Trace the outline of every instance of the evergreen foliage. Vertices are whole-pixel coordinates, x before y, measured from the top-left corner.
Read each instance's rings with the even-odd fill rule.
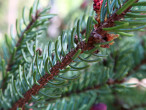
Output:
[[[94,0],[94,7],[95,13],[92,8],[76,21],[74,22],[74,26],[70,29],[62,32],[55,42],[51,41],[44,45],[39,41],[43,37],[51,19],[57,15],[53,14],[49,14],[50,7],[43,9],[38,8],[39,6],[39,1],[37,0],[32,7],[31,7],[27,18],[24,7],[22,14],[22,20],[16,20],[16,27],[17,33],[16,37],[11,31],[11,35],[5,35],[5,42],[2,47],[3,51],[3,54],[0,59],[0,73],[2,77],[0,81],[0,109],[5,110],[27,109],[40,110],[88,110],[95,104],[102,102],[104,102],[109,110],[131,110],[139,108],[142,110],[146,109],[146,103],[142,98],[146,98],[146,94],[139,88],[132,88],[130,87],[136,84],[129,84],[125,82],[132,77],[135,77],[140,80],[146,77],[145,71],[146,55],[146,40],[145,36],[138,37],[139,35],[134,31],[144,31],[146,26],[145,23],[146,13],[145,8],[146,2],[142,0],[101,0],[100,4],[96,5],[100,0]],[[134,32],[135,37],[130,37],[134,35],[128,32]],[[134,96],[136,93],[139,97]],[[122,36],[129,36],[125,38]],[[114,44],[114,39],[116,39]]]

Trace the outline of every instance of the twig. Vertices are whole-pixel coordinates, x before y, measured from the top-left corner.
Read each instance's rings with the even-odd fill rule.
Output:
[[[130,6],[129,8],[122,13],[123,14],[118,15],[115,13],[110,17],[109,18],[106,22],[101,25],[100,26],[97,30],[94,30],[91,34],[87,43],[84,41],[83,41],[79,43],[78,44],[76,48],[70,52],[63,58],[61,63],[59,62],[55,63],[57,64],[51,68],[50,72],[51,74],[46,73],[43,77],[41,77],[39,81],[38,81],[40,85],[36,85],[36,84],[32,86],[32,88],[27,91],[23,96],[24,96],[24,98],[20,98],[16,103],[14,103],[11,109],[12,110],[16,110],[18,106],[19,107],[23,107],[25,104],[26,103],[30,100],[32,95],[36,95],[39,91],[41,89],[48,83],[48,81],[54,78],[54,76],[58,75],[59,71],[59,70],[63,69],[67,66],[73,61],[72,58],[80,48],[83,54],[84,51],[90,50],[94,48],[94,44],[100,43],[96,41],[100,40],[98,38],[93,35],[98,34],[99,34],[104,37],[107,33],[107,32],[103,30],[103,28],[110,27],[114,26],[114,21],[121,20],[119,19],[123,18],[127,11],[128,12],[131,8]]]
[[[142,108],[140,107],[145,108],[146,108],[146,103],[138,105],[135,105],[133,106],[128,109],[129,110],[133,110],[137,108]]]
[[[137,105],[134,105],[129,108],[125,108],[123,105],[124,103],[117,99],[115,102],[116,102],[114,106],[117,106],[117,110],[134,110],[138,108],[146,108],[146,103],[141,104]],[[119,105],[120,105],[120,106],[119,107]]]
[[[115,96],[114,106],[119,110],[133,110],[140,107],[146,107],[146,104],[136,105],[132,106],[134,107],[128,108],[124,108],[123,106],[124,102],[120,100],[116,92],[113,92],[114,98]],[[139,70],[139,69],[142,65],[146,64],[146,59],[143,59],[140,64],[134,67],[133,70],[135,71]],[[128,76],[132,75],[132,72],[129,72],[127,76],[125,77],[130,77]]]
[[[67,92],[63,94],[61,94],[63,95],[59,98],[58,99],[67,97],[70,97],[71,95],[84,93],[89,91],[101,89],[99,88],[103,87],[104,84],[106,84],[110,86],[110,85],[121,84],[125,82],[127,80],[124,79],[120,81],[118,80],[108,79],[106,83],[93,86],[94,87],[88,87],[81,90],[77,90],[72,92]],[[47,101],[51,101],[51,102],[57,99],[49,99],[51,100],[45,100]]]
[[[134,67],[133,70],[135,71],[139,70],[139,69],[142,65],[146,64],[146,59],[143,59],[140,64]],[[132,72],[129,72],[127,76],[129,76],[134,72],[130,71]]]
[[[78,94],[86,92],[92,90],[97,90],[103,86],[103,84],[98,84],[100,85],[97,85],[93,87],[89,87],[82,90],[79,90],[74,93],[70,92],[71,93],[67,93],[63,95],[61,96],[63,97],[67,97],[73,94]],[[109,85],[121,84],[125,82],[127,80],[124,79],[119,81],[119,80],[108,79],[106,83],[104,83],[108,85],[111,86]]]
[[[19,47],[23,39],[25,32],[29,30],[31,27],[36,21],[39,17],[38,14],[39,16],[39,11],[37,11],[34,18],[32,18],[32,19],[25,29],[22,33],[15,47]],[[11,71],[11,68],[14,62],[12,60],[12,56],[11,54],[7,67],[6,72]],[[5,84],[7,80],[7,78],[6,76],[3,80],[1,87],[4,92],[5,86]]]
[[[35,17],[32,17],[32,19],[25,29],[22,33],[16,45],[16,47],[20,47],[19,46],[21,43],[24,36],[25,32],[29,30],[31,27],[36,21],[39,17],[38,14],[39,16],[39,11],[37,11]],[[11,62],[12,57],[11,55],[6,71],[7,69],[7,72],[11,70],[11,65],[12,67],[13,62]]]

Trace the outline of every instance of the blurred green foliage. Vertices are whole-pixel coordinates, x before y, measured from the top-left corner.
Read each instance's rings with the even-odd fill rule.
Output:
[[[1,33],[2,32],[4,32],[7,28],[7,19],[6,18],[7,14],[8,0],[0,0],[0,35]],[[2,36],[0,36],[0,37],[1,37]]]

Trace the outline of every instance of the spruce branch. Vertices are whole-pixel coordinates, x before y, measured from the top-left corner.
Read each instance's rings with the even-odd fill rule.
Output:
[[[136,105],[135,105],[129,108],[128,110],[134,110],[138,108],[146,108],[146,103],[142,103],[144,104]]]
[[[139,68],[143,65],[146,64],[146,59],[143,59],[139,65],[135,66],[136,67],[132,70],[136,71],[140,69]]]
[[[2,90],[4,91],[7,86],[8,83],[11,79],[10,75],[14,76],[14,78],[15,80],[19,73],[17,70],[19,69],[19,65],[23,66],[25,64],[29,65],[30,64],[27,59],[26,57],[28,57],[33,58],[34,56],[32,55],[36,53],[34,52],[36,47],[33,47],[33,49],[31,49],[32,45],[35,45],[31,43],[34,42],[36,42],[38,37],[41,35],[48,25],[50,19],[56,15],[54,14],[49,14],[48,12],[50,8],[47,8],[43,9],[43,10],[38,8],[39,2],[39,0],[36,0],[33,5],[34,6],[30,8],[29,13],[29,20],[26,19],[25,10],[25,8],[23,9],[21,22],[18,30],[18,19],[16,22],[16,26],[18,41],[15,40],[13,35],[11,31],[11,37],[12,37],[10,41],[8,42],[9,39],[6,37],[7,38],[6,40],[7,44],[5,48],[6,48],[6,49],[10,54],[10,58],[9,59],[4,62],[6,62],[8,61],[7,67],[5,70],[7,74],[3,78],[1,86]],[[10,52],[8,51],[9,50],[13,50],[14,51]],[[23,27],[23,26],[25,26],[24,30]],[[7,50],[7,46],[8,48],[9,49]],[[28,24],[27,22],[28,20]],[[6,36],[8,36],[7,34]]]
[[[112,93],[114,97],[114,101],[113,106],[117,107],[116,108],[116,109],[123,110],[132,110],[142,107],[142,108],[146,107],[145,104],[135,105],[129,108],[126,108],[122,105],[125,103],[121,100],[120,99],[118,96],[118,95],[115,91]],[[142,65],[146,64],[146,59],[144,59],[140,61],[140,64],[134,66],[131,70],[136,71],[138,71]],[[133,72],[131,71],[129,71],[125,78],[127,78],[132,75],[133,75]]]
[[[112,86],[110,85],[114,86],[116,84],[122,84],[126,82],[128,77],[132,75],[132,73],[129,75],[128,73],[122,80],[116,79],[112,79],[110,78],[107,80],[108,81],[103,84],[94,85],[93,87],[89,87],[79,90],[67,92],[64,92],[60,98],[70,97],[72,95],[77,94],[77,95],[81,93],[88,92],[88,91],[97,90],[104,86],[105,85]],[[140,64],[135,66],[132,70],[133,70],[137,71],[141,65],[142,66],[144,64],[146,64],[146,59],[143,59]],[[49,99],[51,100],[46,100],[48,101],[52,101],[57,99]],[[116,95],[114,92],[113,95]],[[114,70],[113,71],[114,73]]]
[[[16,48],[18,48],[20,46],[25,34],[25,32],[27,32],[36,21],[37,20],[39,19],[39,12],[41,11],[37,10],[35,16],[33,17],[32,15],[32,19],[29,23],[25,29],[21,34],[19,40],[17,41]],[[9,71],[11,70],[11,67],[13,63],[12,60],[12,56],[11,56],[6,70]],[[16,51],[17,51],[17,50],[16,49]]]
[[[117,94],[116,96],[115,94],[116,100],[115,98],[115,102],[113,106],[114,106],[119,110],[134,110],[140,108],[146,108],[146,104],[144,103],[139,104],[135,104],[129,107],[128,108],[124,107],[124,102],[123,102],[119,99],[118,98]]]
[[[132,70],[135,71],[139,70],[142,65],[146,64],[146,59],[143,59],[140,63],[140,64],[135,66]],[[133,73],[134,72],[130,71],[127,76],[131,76]]]
[[[129,108],[126,108],[121,105],[120,108],[117,109],[122,110],[134,110],[140,108],[146,108],[146,104],[144,103],[145,104],[135,105]],[[120,105],[120,104],[119,103],[119,105]]]
[[[14,62],[13,62],[15,54],[17,53],[17,48],[19,48],[19,45],[20,47],[22,41],[23,41],[25,34],[31,27],[39,18],[39,16],[40,18],[39,13],[41,11],[37,10],[34,17],[33,15],[32,18],[28,25],[27,25],[25,29],[21,34],[19,37],[19,40],[17,42],[12,54],[10,57],[10,59],[9,59],[6,71],[7,72],[11,71],[11,68]],[[3,80],[3,81],[1,86],[4,91],[5,87],[4,86],[7,80],[7,78],[6,76]]]
[[[73,92],[68,93],[70,92],[64,93],[61,97],[61,98],[68,97],[74,94],[78,94],[87,92],[88,91],[97,90],[104,86],[105,85],[111,86],[112,84],[114,86],[116,84],[121,84],[125,82],[126,80],[125,79],[119,80],[108,79],[106,83],[104,84],[94,85],[96,86],[92,87],[84,88],[84,89]]]
[[[125,79],[119,80],[115,80],[108,78],[110,79],[106,80],[108,81],[103,84],[101,84],[90,87],[85,88],[81,90],[77,90],[72,92],[67,92],[63,93],[61,97],[57,98],[58,99],[65,98],[65,97],[69,97],[75,94],[77,95],[87,92],[97,90],[104,86],[104,85],[113,86],[116,84],[121,84],[125,82],[127,80]],[[50,100],[46,100],[51,102],[57,99],[51,99]]]
[[[82,27],[79,25],[83,25],[85,19],[80,22],[79,19],[77,25],[71,31],[65,32],[58,39],[53,45],[53,48],[50,40],[48,48],[44,48],[43,51],[38,46],[37,39],[32,41],[29,46],[28,42],[28,38],[32,40],[29,35],[33,36],[32,35],[40,30],[45,27],[43,20],[47,20],[51,17],[43,13],[40,19],[35,21],[37,25],[33,26],[34,23],[26,26],[26,30],[27,26],[30,33],[24,41],[22,47],[22,42],[25,35],[21,30],[23,37],[16,45],[17,48],[13,49],[15,50],[19,49],[20,54],[15,57],[15,59],[19,58],[16,64],[12,65],[11,70],[11,74],[8,75],[7,87],[4,92],[0,90],[1,97],[0,104],[5,110],[9,108],[13,109],[24,108],[26,103],[26,107],[29,106],[28,103],[33,103],[38,107],[46,106],[48,98],[54,98],[59,97],[61,91],[58,91],[58,88],[66,86],[66,82],[70,83],[72,82],[68,80],[74,80],[78,78],[73,76],[80,76],[78,74],[74,75],[74,71],[78,71],[89,67],[88,63],[100,61],[100,55],[98,55],[101,48],[109,48],[113,43],[113,39],[117,38],[119,35],[113,33],[117,33],[121,35],[126,35],[131,36],[131,35],[123,32],[131,31],[140,30],[145,26],[143,24],[131,23],[132,17],[134,17],[135,22],[139,17],[146,17],[144,16],[138,16],[135,21],[136,15],[129,16],[131,12],[132,4],[138,0],[128,0],[128,2],[122,1],[112,1],[102,0],[103,5],[99,7],[93,7],[96,9],[97,14],[100,14],[100,16],[96,16],[95,21],[92,16],[88,17],[87,26],[85,30],[81,31]],[[71,88],[65,88],[67,89],[66,93],[72,94],[72,93],[77,91],[78,93],[85,92],[91,90],[97,89],[103,86],[103,83],[108,85],[119,84],[123,83],[126,80],[121,80],[126,76],[130,68],[127,68],[125,64],[119,67],[119,64],[124,62],[123,60],[125,56],[122,54],[128,55],[123,50],[117,59],[118,61],[122,56],[122,60],[114,63],[121,69],[119,70],[115,65],[114,69],[118,74],[112,75],[113,71],[111,67],[105,68],[99,64],[99,71],[97,74],[91,73],[100,78],[96,84],[94,80],[93,81],[89,81],[84,85],[87,78],[93,78],[88,75],[83,76],[80,80],[69,87]],[[137,53],[135,52],[135,58],[131,57],[132,60],[136,58],[136,56],[140,56],[140,59],[136,59],[136,64],[144,57],[138,54],[143,53],[143,47],[137,47],[139,48]],[[40,106],[40,104],[37,106],[38,100],[41,103],[46,102]],[[130,61],[127,65],[131,67],[130,63],[134,63]],[[40,28],[36,27],[38,24],[42,26]],[[128,21],[127,17],[129,17],[131,21]],[[94,59],[95,55],[99,59]],[[92,88],[91,84],[96,85]],[[18,36],[20,36],[19,33],[17,29]],[[94,0],[95,3],[99,0]],[[74,87],[77,89],[74,92]],[[36,28],[32,30],[31,27]],[[108,63],[111,64],[110,59]],[[83,65],[87,65],[80,67],[77,67]],[[123,8],[122,6],[123,2],[124,4]],[[30,16],[32,11],[30,10]],[[99,74],[103,72],[105,74]],[[127,58],[131,55],[130,53]],[[98,8],[101,10],[99,12]],[[64,73],[68,72],[68,74]],[[83,82],[82,78],[84,78]],[[115,54],[114,52],[111,53]]]
[[[69,65],[69,64],[74,61],[73,60],[74,56],[78,57],[77,56],[77,55],[82,53],[88,50],[88,51],[93,49],[95,46],[95,44],[102,43],[101,40],[105,41],[105,39],[103,38],[107,37],[106,34],[107,36],[107,31],[103,31],[105,30],[102,28],[106,28],[113,27],[115,25],[114,21],[118,21],[125,16],[125,15],[129,10],[130,12],[130,10],[132,6],[128,7],[125,11],[118,15],[115,13],[111,16],[109,18],[106,22],[102,23],[98,28],[91,32],[90,36],[87,42],[85,41],[83,41],[79,42],[76,48],[72,50],[66,55],[65,56],[62,60],[61,62],[57,62],[56,65],[51,68],[50,73],[52,74],[47,73],[42,77],[41,77],[39,81],[38,80],[39,85],[35,84],[32,86],[32,88],[27,91],[23,96],[25,98],[21,98],[15,103],[14,103],[11,109],[12,110],[18,109],[16,108],[19,107],[24,107],[25,104],[31,99],[32,95],[36,95],[39,91],[41,89],[46,85],[48,81],[52,79],[56,76],[57,76],[60,71],[60,70],[65,69],[65,67]],[[99,38],[101,38],[100,41],[99,43]],[[80,51],[82,52],[79,52]]]

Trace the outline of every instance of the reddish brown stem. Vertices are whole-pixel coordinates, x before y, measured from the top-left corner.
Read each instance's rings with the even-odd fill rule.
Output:
[[[48,81],[49,80],[53,79],[54,76],[58,75],[60,69],[63,69],[73,61],[72,58],[76,53],[79,50],[77,49],[81,49],[83,51],[81,52],[92,49],[94,47],[92,43],[92,45],[88,43],[86,43],[83,41],[84,42],[80,42],[80,44],[78,44],[77,48],[68,53],[64,58],[63,58],[61,63],[57,62],[57,64],[53,67],[52,68],[50,71],[51,74],[46,73],[43,77],[40,77],[42,78],[38,81],[40,85],[36,85],[36,84],[24,94],[24,98],[19,99],[13,106],[11,109],[11,110],[15,110],[18,107],[23,107],[25,103],[29,101],[30,100],[32,95],[36,95],[39,91],[39,90],[45,86]]]

